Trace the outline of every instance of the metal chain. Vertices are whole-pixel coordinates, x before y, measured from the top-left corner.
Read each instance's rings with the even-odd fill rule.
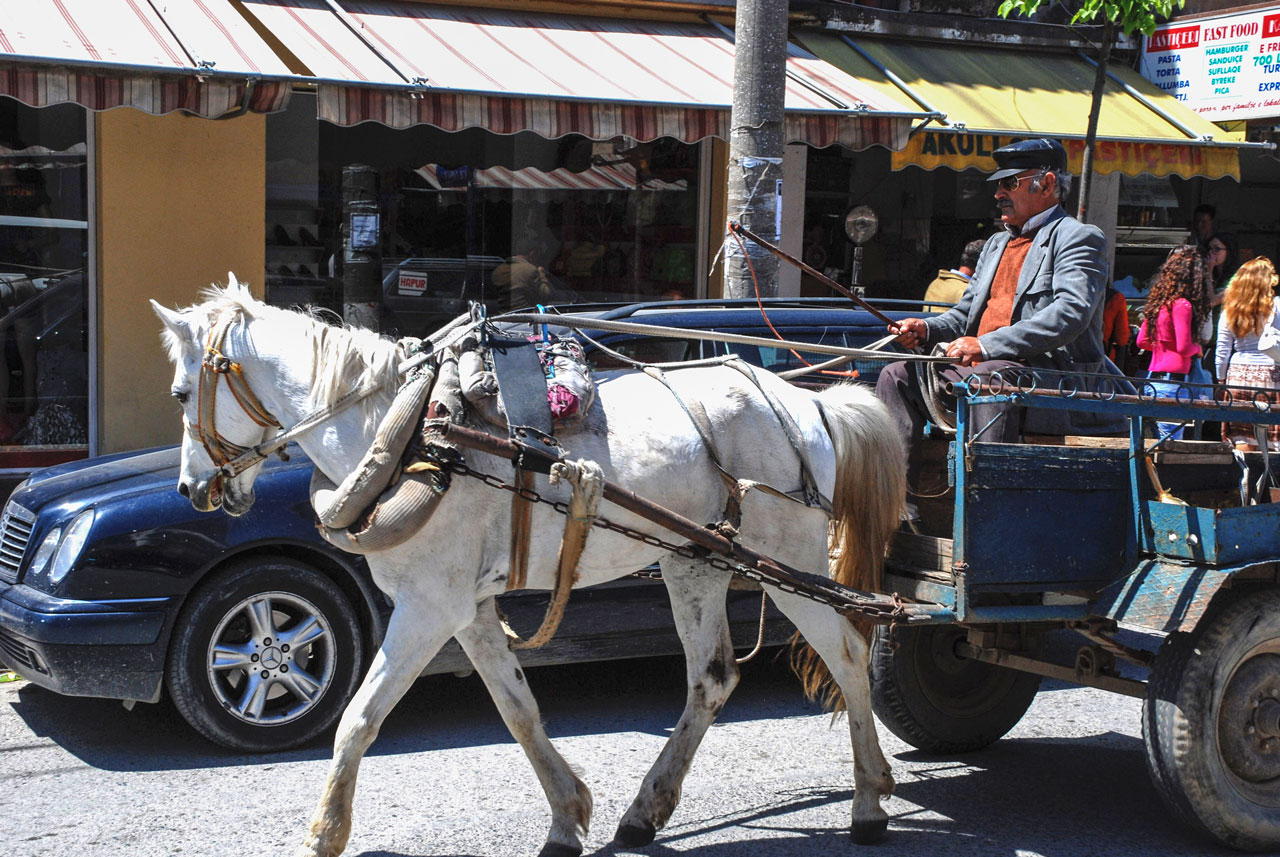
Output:
[[[883,617],[882,621],[894,625],[907,619],[907,610],[895,593],[891,607],[882,608],[867,604],[854,605],[834,594],[826,595],[798,587],[755,569],[714,556],[709,551],[686,543],[678,544],[598,516],[592,522],[593,526],[616,533],[651,546],[665,549],[685,558],[700,560],[712,567],[751,581],[772,586],[783,591],[823,604],[843,614],[858,613],[870,618]],[[516,494],[527,501],[549,505],[559,514],[567,514],[568,506],[565,502],[548,500],[532,489],[523,489],[504,481],[499,477],[478,471],[461,462],[451,462],[448,466],[454,473],[475,478],[487,485]],[[660,572],[640,571],[633,576],[651,579],[661,579]]]

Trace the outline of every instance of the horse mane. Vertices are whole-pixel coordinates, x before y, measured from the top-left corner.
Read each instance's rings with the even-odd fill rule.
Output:
[[[330,323],[322,317],[323,310],[290,310],[268,305],[255,298],[246,286],[232,278],[226,287],[214,285],[201,292],[202,303],[191,309],[205,316],[206,330],[220,314],[227,311],[238,312],[248,319],[262,321],[302,337],[310,347],[312,378],[307,404],[313,411],[330,406],[348,392],[372,384],[381,388],[376,394],[363,400],[361,408],[368,428],[376,420],[382,406],[389,404],[399,384],[397,368],[404,355],[398,343],[369,330]],[[166,331],[166,343],[172,355],[174,347]]]

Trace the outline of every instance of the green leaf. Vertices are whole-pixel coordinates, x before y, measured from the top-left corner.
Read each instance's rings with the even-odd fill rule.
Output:
[[[1175,10],[1184,8],[1185,0],[1084,0],[1071,19],[1072,24],[1095,22],[1100,15],[1115,26],[1117,30],[1130,36],[1137,30],[1148,36],[1157,25],[1158,19],[1168,19]],[[1012,10],[1024,16],[1033,16],[1040,4],[1040,0],[1004,0],[998,11],[1001,16],[1007,17]]]
[[[0,674],[0,683],[23,681],[23,677],[13,671],[2,671]]]

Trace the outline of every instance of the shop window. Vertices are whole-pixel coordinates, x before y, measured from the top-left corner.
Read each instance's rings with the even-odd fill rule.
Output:
[[[26,470],[88,455],[88,337],[86,260],[88,251],[87,193],[88,181],[85,111],[75,104],[37,109],[0,97],[0,470]]]
[[[267,116],[266,298],[273,304],[323,306],[340,313],[353,271],[342,237],[353,222],[376,231],[380,329],[386,334],[423,336],[480,300],[491,314],[527,306],[697,297],[698,147],[665,138],[645,143],[622,138],[601,142],[573,135],[551,141],[527,132],[502,136],[477,128],[453,133],[427,126],[396,130],[370,122],[346,129],[316,120],[313,99],[298,95],[285,113]],[[344,170],[362,164],[376,174],[376,207],[353,216],[343,202]]]

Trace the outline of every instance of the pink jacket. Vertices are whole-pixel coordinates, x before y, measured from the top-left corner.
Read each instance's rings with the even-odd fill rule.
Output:
[[[1140,328],[1137,341],[1139,348],[1152,351],[1153,355],[1150,362],[1150,372],[1186,373],[1190,371],[1192,358],[1201,355],[1202,351],[1200,344],[1196,340],[1192,329],[1193,307],[1186,298],[1177,298],[1172,305],[1163,307],[1157,315],[1155,338],[1151,337],[1145,319]]]

